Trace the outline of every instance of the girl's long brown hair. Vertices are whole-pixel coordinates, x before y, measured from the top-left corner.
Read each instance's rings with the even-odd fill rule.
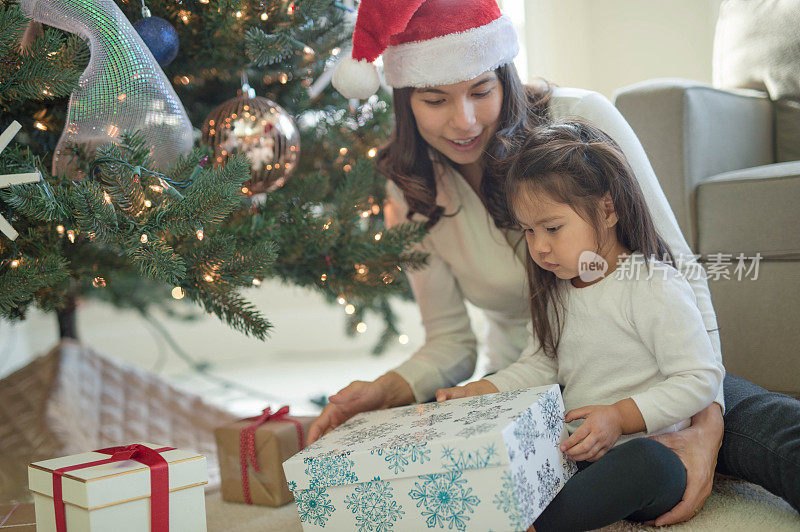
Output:
[[[603,197],[609,193],[618,218],[615,228],[616,238],[627,249],[668,263],[672,263],[672,255],[664,240],[658,234],[638,182],[621,149],[614,140],[597,127],[579,120],[572,120],[555,123],[534,129],[517,154],[507,159],[508,173],[505,182],[505,192],[512,214],[525,208],[525,198],[531,194],[569,205],[595,229],[599,249],[603,244],[600,230],[604,218]],[[533,329],[545,354],[556,358],[563,324],[565,282],[538,266],[529,255],[527,263]]]
[[[503,89],[503,96],[497,131],[488,144],[483,156],[484,166],[484,176],[481,183],[481,196],[488,211],[499,228],[515,227],[503,191],[505,172],[503,160],[516,151],[524,141],[531,127],[543,123],[546,119],[546,110],[552,91],[552,85],[544,80],[534,87],[526,87],[522,84],[513,63],[497,68],[495,72]],[[379,171],[398,186],[403,193],[409,208],[408,219],[416,212],[428,217],[427,228],[432,227],[443,216],[448,216],[454,213],[445,214],[442,206],[437,205],[435,200],[437,191],[433,162],[429,155],[429,146],[419,133],[410,103],[413,87],[393,90],[393,105],[395,117],[395,129],[392,138],[377,154],[376,164]],[[436,152],[439,162],[450,164],[444,156]]]

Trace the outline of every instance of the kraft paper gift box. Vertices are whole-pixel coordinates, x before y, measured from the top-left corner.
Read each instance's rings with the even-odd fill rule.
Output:
[[[90,452],[36,462],[28,466],[29,488],[34,496],[37,532],[61,531],[100,532],[134,532],[168,530],[172,532],[202,532],[206,530],[204,486],[207,482],[206,458],[194,452],[145,443]],[[58,509],[62,509],[63,524],[58,527]],[[63,503],[59,504],[58,490],[59,484]],[[85,467],[96,462],[100,464]]]
[[[304,530],[348,531],[359,530],[415,531],[437,529],[477,531],[526,530],[574,473],[576,465],[559,451],[558,444],[567,437],[563,402],[558,385],[548,386],[370,412],[359,414],[285,462],[284,468]]]
[[[251,418],[235,422],[215,429],[214,433],[217,445],[220,468],[222,497],[224,501],[244,503],[250,498],[249,503],[274,507],[283,505],[293,500],[292,492],[288,489],[282,465],[283,461],[291,457],[301,449],[309,428],[315,417],[280,416],[276,421],[273,414],[259,423],[264,417],[263,413],[259,418]],[[246,448],[245,461],[246,472],[243,476],[242,455],[242,431],[254,425],[255,420],[257,425],[253,430],[253,455],[255,463],[249,458]],[[299,432],[297,424],[302,428]]]

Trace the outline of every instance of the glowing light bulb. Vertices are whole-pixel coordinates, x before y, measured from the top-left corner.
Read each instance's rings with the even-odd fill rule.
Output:
[[[407,335],[403,334],[398,337],[398,342],[403,345],[408,344],[409,340],[409,338]]]
[[[65,229],[63,225],[59,225],[57,226],[56,227],[56,231],[57,231],[59,235],[63,235],[65,231]]]
[[[145,200],[144,203],[145,207],[149,208],[150,207],[152,206],[152,202],[149,200]]]
[[[382,235],[381,233],[377,233],[374,237],[374,238],[376,241],[380,241],[382,237]]]
[[[337,302],[341,305],[345,305],[346,303],[346,299],[343,297],[339,297],[337,300]]]
[[[327,274],[322,274],[320,277],[321,282],[325,282],[327,279]]]
[[[174,299],[178,300],[182,299],[185,295],[185,291],[179,286],[177,286],[172,289],[171,294]]]
[[[355,309],[354,305],[350,304],[348,304],[345,308],[345,313],[349,315],[351,315],[355,313]]]
[[[375,157],[377,153],[377,149],[375,148],[371,148],[367,153],[368,157],[373,158]]]
[[[358,333],[362,333],[366,332],[367,328],[367,325],[363,322],[361,322],[357,324],[356,329]]]
[[[67,230],[67,237],[71,243],[74,243],[76,238],[75,233],[73,230]]]
[[[262,284],[261,280],[254,278],[252,281],[253,286],[260,287]]]
[[[261,20],[264,21],[268,20],[268,14],[266,13],[262,13],[260,16]]]
[[[213,280],[213,277],[209,274],[205,274],[203,277],[205,281],[210,282],[214,281]]]
[[[202,241],[204,237],[204,233],[202,229],[200,229],[196,231],[196,236],[198,240]]]
[[[141,243],[147,243],[148,241],[148,235],[143,233],[140,238]]]
[[[19,260],[15,259],[11,261],[10,265],[13,269],[14,268],[18,267],[19,263]]]

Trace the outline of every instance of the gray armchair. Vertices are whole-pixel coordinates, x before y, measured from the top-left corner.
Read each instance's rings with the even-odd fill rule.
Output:
[[[615,104],[630,124],[642,143],[687,240],[710,271],[709,284],[719,323],[724,361],[728,372],[744,377],[766,388],[800,397],[800,161],[776,163],[773,102],[762,92],[750,90],[720,90],[704,84],[682,79],[656,79],[623,88],[616,95]],[[761,254],[757,278],[751,260],[744,263],[751,268],[749,275],[734,271],[739,253],[748,258]],[[728,261],[728,278],[713,273],[712,263],[723,264]]]

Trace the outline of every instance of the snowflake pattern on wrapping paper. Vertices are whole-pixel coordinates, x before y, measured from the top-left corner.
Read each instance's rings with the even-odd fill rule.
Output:
[[[435,424],[448,420],[454,415],[451,411],[446,413],[434,413],[427,417],[422,418],[411,423],[411,427],[419,427],[432,426]]]
[[[355,524],[360,532],[368,531],[381,532],[392,532],[394,524],[405,512],[393,497],[392,489],[389,482],[382,481],[376,476],[373,480],[356,485],[354,492],[347,496],[344,501],[355,517]]]
[[[512,390],[484,395],[475,396],[464,403],[465,406],[469,408],[480,408],[487,406],[494,405],[510,401],[511,400],[526,392],[526,389],[520,389],[516,390]]]
[[[526,460],[531,456],[535,455],[535,443],[542,435],[537,429],[536,420],[532,409],[528,409],[515,420],[513,433],[519,444],[520,449],[523,453]]]
[[[466,416],[454,420],[454,422],[460,422],[464,425],[468,425],[479,421],[488,420],[494,420],[513,409],[509,408],[504,408],[498,405],[496,405],[484,410],[477,410],[469,411]]]
[[[480,503],[480,499],[472,493],[472,488],[468,486],[467,480],[462,477],[462,471],[450,471],[452,472],[419,476],[420,482],[415,482],[415,488],[409,491],[410,498],[417,501],[417,508],[424,506],[421,516],[426,518],[426,523],[429,528],[439,527],[444,528],[447,524],[449,529],[464,530],[470,518],[468,514],[474,513],[474,507]]]
[[[457,470],[476,469],[501,465],[500,456],[493,443],[479,448],[471,450],[454,449],[446,446],[442,447],[442,468],[453,471]]]
[[[556,495],[561,487],[563,479],[555,474],[555,470],[547,459],[540,470],[537,471],[538,487],[538,491],[540,496],[539,503],[540,509],[543,509]]]
[[[525,521],[538,513],[539,509],[536,503],[537,500],[535,487],[529,481],[522,466],[521,465],[513,475],[513,479],[517,495],[518,506],[522,513],[522,517]]]
[[[383,443],[372,448],[376,451],[385,448],[402,448],[417,445],[426,444],[435,439],[443,437],[443,433],[433,428],[426,428],[419,431],[396,434]]]
[[[351,418],[339,427],[342,429],[354,429],[368,423],[369,420],[367,416],[363,416],[359,417],[355,417]]]
[[[491,431],[495,427],[494,423],[485,422],[466,426],[458,432],[455,435],[463,438],[468,439],[473,436],[487,433]]]
[[[355,464],[349,457],[350,452],[340,453],[339,454],[302,459],[306,465],[305,473],[310,477],[309,485],[334,486],[358,482],[358,478],[352,469]]]
[[[510,471],[505,471],[502,476],[502,488],[494,497],[493,501],[497,508],[505,513],[508,517],[513,530],[523,530],[527,528],[524,522],[522,512],[520,508],[516,493],[516,487],[512,478]]]
[[[335,509],[324,486],[312,486],[308,489],[298,490],[293,490],[298,513],[301,522],[307,522],[322,527],[324,527],[328,519],[333,513]]]
[[[342,435],[336,442],[342,446],[350,447],[358,443],[372,441],[379,439],[392,433],[401,426],[396,423],[387,422],[361,428],[357,428]]]
[[[560,452],[560,458],[562,470],[562,479],[565,484],[578,470],[577,466],[575,461],[567,457],[566,453]]]
[[[546,435],[554,444],[558,443],[560,437],[564,427],[564,417],[561,412],[559,397],[554,391],[549,391],[541,397],[539,404],[541,409],[543,422]]]
[[[412,405],[398,410],[394,413],[393,418],[401,418],[406,417],[421,416],[440,407],[440,403],[433,402],[431,403],[424,403]]]
[[[411,462],[418,462],[422,464],[430,460],[430,451],[427,447],[427,443],[423,443],[418,445],[412,445],[404,447],[390,447],[383,449],[373,449],[370,454],[376,454],[384,457],[389,469],[396,474],[400,472],[405,471],[405,467]]]

